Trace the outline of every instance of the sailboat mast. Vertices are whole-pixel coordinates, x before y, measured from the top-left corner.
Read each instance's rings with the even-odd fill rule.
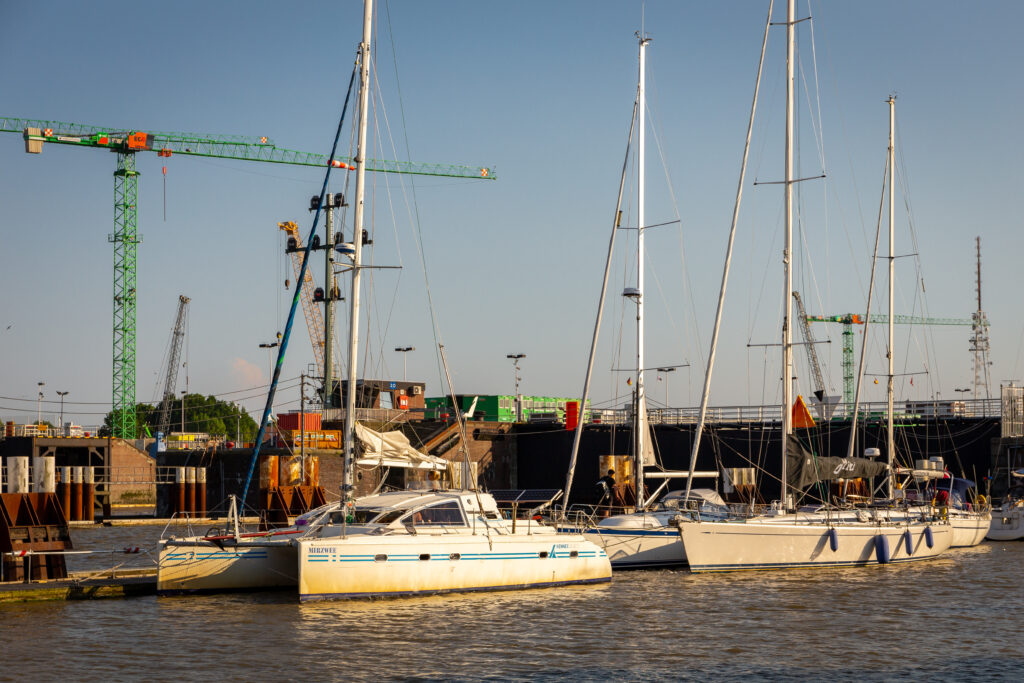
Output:
[[[354,486],[355,415],[357,386],[357,370],[358,326],[360,310],[361,249],[364,218],[366,141],[367,137],[369,81],[369,68],[372,28],[372,0],[364,0],[363,34],[360,49],[360,72],[357,151],[356,156],[356,189],[354,219],[352,278],[349,335],[348,374],[346,402],[344,444],[344,465],[342,495],[346,502],[350,503]]]
[[[787,509],[787,465],[786,448],[792,429],[792,368],[793,364],[792,341],[792,272],[793,200],[793,153],[795,44],[795,0],[788,0],[787,8],[786,117],[784,185],[785,191],[785,243],[783,259],[784,265],[784,310],[782,348],[782,379],[783,383],[782,432],[781,500],[783,507]]]
[[[889,470],[888,478],[888,497],[894,497],[894,489],[892,469],[894,462],[893,388],[894,378],[894,269],[895,259],[894,214],[894,179],[895,175],[894,156],[895,114],[895,97],[889,96],[889,145],[888,149],[889,179],[889,247],[888,270],[888,296],[889,300],[888,319],[888,343],[887,352],[888,366],[887,389],[887,446]]]
[[[638,295],[636,299],[637,309],[637,369],[635,447],[636,469],[636,506],[638,510],[644,507],[644,467],[647,425],[644,371],[644,232],[645,222],[645,76],[646,49],[651,40],[641,31],[638,35],[639,45],[638,130],[638,183],[637,282]]]

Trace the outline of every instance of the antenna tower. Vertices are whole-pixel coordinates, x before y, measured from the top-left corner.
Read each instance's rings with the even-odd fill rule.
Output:
[[[972,315],[972,335],[970,339],[970,349],[973,354],[974,382],[973,387],[973,395],[975,399],[990,398],[990,369],[989,353],[990,349],[989,340],[989,323],[986,315],[982,308],[982,289],[980,243],[980,235],[976,239],[976,279],[977,309]]]

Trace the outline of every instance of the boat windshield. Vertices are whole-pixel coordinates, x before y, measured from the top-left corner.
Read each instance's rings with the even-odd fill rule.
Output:
[[[395,520],[405,512],[404,510],[396,510],[386,511],[381,508],[357,508],[353,511],[353,519],[348,523],[355,524],[382,523],[389,523]],[[332,524],[340,524],[344,522],[344,512],[340,510],[332,512],[330,520]]]
[[[406,522],[419,526],[444,525],[465,525],[462,512],[457,502],[450,501],[442,504],[417,510],[406,517]]]

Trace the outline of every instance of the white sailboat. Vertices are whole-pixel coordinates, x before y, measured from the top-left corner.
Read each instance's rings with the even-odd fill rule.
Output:
[[[782,470],[780,500],[767,515],[711,521],[681,518],[679,527],[691,571],[697,572],[806,567],[829,567],[916,561],[932,558],[949,548],[954,539],[950,523],[925,511],[914,517],[897,508],[888,506],[875,509],[833,510],[826,506],[793,512],[787,490],[789,471],[794,464],[810,467],[815,479],[821,479],[821,459],[803,450],[792,436],[792,332],[792,217],[793,161],[795,0],[789,0],[787,10],[787,84],[785,174],[785,225],[783,353]],[[890,225],[890,315],[888,405],[889,494],[893,491],[892,466],[894,447],[892,424],[892,355],[893,219],[892,215],[894,138],[893,117],[890,113],[889,165]],[[842,465],[868,468],[868,463],[858,463],[849,454]]]

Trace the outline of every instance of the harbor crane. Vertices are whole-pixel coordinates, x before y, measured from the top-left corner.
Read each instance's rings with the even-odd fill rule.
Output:
[[[157,422],[157,429],[165,435],[169,433],[171,409],[177,393],[177,378],[180,356],[185,330],[185,324],[190,298],[180,294],[174,326],[172,328],[168,357],[168,362],[165,383],[160,406],[159,418]]]
[[[348,170],[355,169],[351,158],[330,158],[326,155],[279,148],[267,137],[232,136],[148,131],[132,128],[106,127],[39,119],[0,117],[0,132],[19,133],[24,137],[26,153],[40,154],[45,143],[109,150],[117,155],[114,177],[114,232],[108,235],[108,241],[114,245],[114,278],[112,436],[128,439],[136,438],[136,323],[138,243],[142,240],[138,230],[138,173],[134,156],[141,152],[153,152],[162,157],[182,155],[323,168],[328,166]],[[492,168],[460,165],[377,160],[366,160],[366,170],[376,172],[492,180],[497,177]]]
[[[803,324],[813,322],[838,323],[843,325],[842,340],[843,402],[852,406],[854,399],[855,378],[854,367],[854,338],[853,325],[863,325],[865,321],[865,315],[852,313],[828,316],[818,315],[805,315],[801,314]],[[921,317],[905,315],[895,315],[892,321],[896,324],[938,325],[972,326],[975,320],[959,318],[943,318]],[[871,314],[869,319],[871,323],[888,323],[889,317],[884,314]]]
[[[798,310],[798,317],[801,323],[800,329],[804,340],[815,385],[814,395],[820,402],[824,402],[825,392],[825,385],[815,345],[816,344],[799,292],[794,290],[792,294]]]

